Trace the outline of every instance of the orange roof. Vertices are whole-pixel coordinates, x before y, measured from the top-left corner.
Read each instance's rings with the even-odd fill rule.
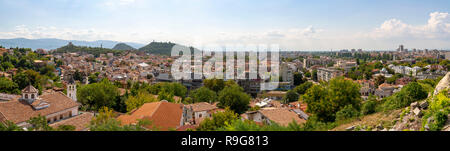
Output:
[[[146,119],[152,121],[152,125],[150,125],[146,128],[151,128],[155,127],[159,130],[167,130],[170,128],[177,128],[181,126],[182,115],[183,111],[183,104],[178,104],[163,101],[159,102],[146,103],[138,109],[134,111],[130,114],[122,115],[117,118],[123,125],[136,124],[139,119]]]
[[[299,124],[307,122],[305,120],[300,118],[296,113],[292,112],[287,109],[282,109],[276,108],[278,109],[265,109],[259,110],[259,112],[272,121],[277,123],[283,126],[286,126],[294,120]]]
[[[58,128],[59,126],[66,125],[70,125],[75,126],[75,131],[81,131],[86,130],[89,126],[90,121],[91,121],[94,116],[94,114],[93,113],[85,112],[85,113],[78,115],[74,117],[68,118],[70,119],[65,119],[65,120],[50,124],[49,126],[53,127],[54,128]]]
[[[53,92],[55,93],[50,93],[39,96],[39,98],[51,105],[46,108],[38,110],[33,109],[31,105],[24,101],[18,99],[18,98],[5,102],[0,102],[0,113],[3,117],[3,120],[7,120],[11,121],[15,123],[19,123],[24,122],[28,120],[32,117],[35,117],[39,115],[45,116],[79,106],[79,104],[71,99],[61,92]]]
[[[387,87],[391,87],[392,85],[386,83],[382,83],[384,84],[379,85],[379,88]]]
[[[217,108],[217,107],[208,103],[204,102],[201,102],[197,103],[188,105],[190,108],[191,106],[194,112],[207,111],[213,110]]]

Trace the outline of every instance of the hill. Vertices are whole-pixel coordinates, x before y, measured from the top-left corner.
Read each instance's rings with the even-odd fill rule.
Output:
[[[124,51],[120,50],[115,50],[107,48],[94,47],[78,46],[75,45],[69,42],[67,45],[57,49],[52,53],[74,53],[72,52],[83,53],[92,54],[97,57],[101,54],[111,53],[118,54],[119,54]]]
[[[136,49],[124,43],[119,43],[117,44],[111,49],[116,50],[134,50]]]
[[[111,41],[107,40],[87,41],[70,40],[54,39],[50,38],[38,39],[14,38],[16,39],[0,39],[0,45],[1,45],[6,48],[14,47],[25,48],[30,48],[34,50],[39,48],[43,49],[50,50],[56,49],[64,46],[68,43],[71,42],[75,45],[79,46],[94,47],[112,48],[117,44],[121,43],[123,42]],[[137,48],[144,46],[143,44],[126,42],[126,44],[131,46]]]
[[[163,55],[170,56],[171,54],[172,49],[175,45],[179,45],[174,43],[168,42],[151,42],[151,43],[137,50],[152,54],[157,55]],[[193,47],[189,47],[192,53],[197,50],[199,50]],[[180,45],[180,46],[184,47],[188,47],[186,46]]]
[[[141,48],[139,48],[139,51],[143,51],[151,54],[162,55],[167,55],[167,56],[171,55],[171,49],[176,45],[175,43],[167,42],[151,42],[151,43]]]

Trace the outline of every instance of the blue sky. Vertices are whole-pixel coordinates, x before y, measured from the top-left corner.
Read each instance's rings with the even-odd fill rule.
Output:
[[[293,0],[0,0],[0,38],[58,38],[72,40],[114,40],[132,42],[147,43],[153,41],[170,41],[190,45],[221,43],[272,43],[279,44],[282,48],[292,50],[319,50],[360,48],[367,49],[393,49],[401,43],[412,48],[450,48],[449,42],[450,38],[450,1],[446,0],[318,0],[311,1]]]

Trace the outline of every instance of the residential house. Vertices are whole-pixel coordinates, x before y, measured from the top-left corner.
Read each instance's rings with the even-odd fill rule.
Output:
[[[188,119],[192,119],[193,124],[198,124],[202,122],[204,118],[210,118],[214,110],[219,109],[214,105],[205,102],[201,102],[199,103],[198,103],[187,105],[187,109],[188,108],[193,112],[189,115]]]
[[[382,83],[384,84],[379,85],[378,89],[375,90],[375,95],[380,98],[384,98],[390,96],[394,93],[394,91],[396,88],[397,87],[386,83]]]

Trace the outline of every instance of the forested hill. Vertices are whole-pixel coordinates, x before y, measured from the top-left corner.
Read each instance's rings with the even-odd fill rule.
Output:
[[[117,44],[111,49],[116,50],[134,50],[136,49],[124,43],[119,43]]]
[[[172,48],[177,44],[169,42],[151,42],[151,43],[143,47],[138,49],[139,51],[143,51],[152,54],[159,55],[163,55],[170,56],[171,54]],[[191,53],[193,53],[194,50],[198,50],[192,47],[188,47],[191,49]]]
[[[170,56],[171,52],[171,49],[176,45],[175,43],[167,42],[151,42],[151,43],[141,48],[139,48],[139,51],[143,51],[152,54],[161,55],[165,55]]]
[[[115,50],[106,48],[94,47],[78,46],[74,45],[71,43],[70,43],[67,45],[62,47],[55,50],[54,53],[74,53],[72,52],[85,53],[92,54],[97,57],[101,54],[112,53],[116,54],[115,55],[120,53],[124,51],[120,50]]]

